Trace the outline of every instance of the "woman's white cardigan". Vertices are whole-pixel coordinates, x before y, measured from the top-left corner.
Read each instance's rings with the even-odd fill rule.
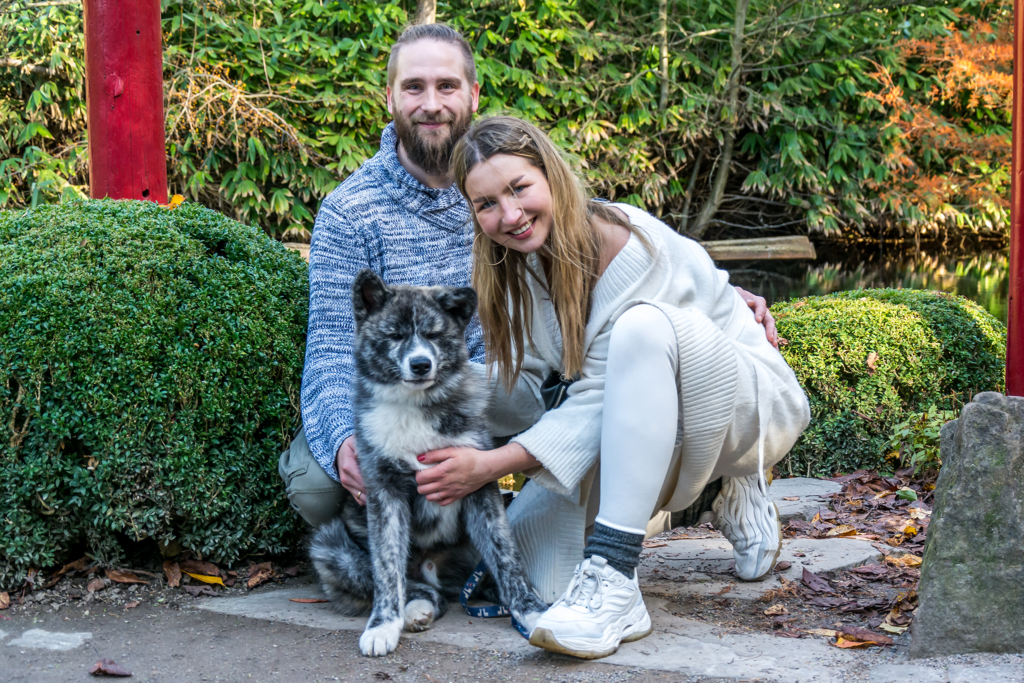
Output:
[[[745,476],[777,462],[787,453],[809,422],[809,405],[796,377],[779,352],[767,340],[762,326],[700,245],[675,233],[667,225],[633,206],[616,204],[651,243],[653,255],[634,234],[607,268],[594,289],[585,342],[585,359],[580,378],[569,387],[567,400],[558,409],[544,412],[539,386],[552,370],[561,368],[561,337],[554,309],[541,284],[531,280],[532,310],[532,339],[518,383],[508,395],[498,389],[491,419],[498,434],[518,434],[511,440],[519,443],[543,465],[529,474],[538,483],[580,505],[587,497],[580,485],[589,486],[599,455],[607,352],[613,324],[626,309],[641,303],[653,304],[665,312],[675,329],[679,350],[677,382],[681,399],[677,443],[677,463],[657,505],[662,510],[686,509],[709,482],[721,476]]]

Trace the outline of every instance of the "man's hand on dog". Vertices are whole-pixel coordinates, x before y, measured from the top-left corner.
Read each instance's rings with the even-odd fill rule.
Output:
[[[737,286],[733,287],[754,313],[756,322],[764,326],[767,339],[778,350],[778,334],[774,319],[771,314],[764,298],[751,293]]]
[[[360,505],[366,505],[366,491],[359,467],[355,446],[355,436],[349,436],[343,443],[339,449],[336,458],[336,465],[342,486],[349,491]]]

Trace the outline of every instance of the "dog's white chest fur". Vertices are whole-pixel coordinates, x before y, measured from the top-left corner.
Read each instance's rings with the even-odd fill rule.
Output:
[[[387,402],[380,402],[361,415],[361,438],[367,441],[383,456],[403,461],[416,470],[422,470],[433,466],[420,463],[417,459],[417,455],[430,451],[453,446],[478,446],[472,433],[452,436],[439,435],[423,411],[419,406]]]

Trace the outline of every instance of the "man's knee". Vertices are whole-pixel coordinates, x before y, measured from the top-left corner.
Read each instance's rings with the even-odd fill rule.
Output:
[[[305,438],[304,431],[300,429],[289,449],[282,453],[279,459],[278,470],[284,482],[287,496],[292,507],[314,528],[328,521],[340,513],[341,505],[348,493],[338,482],[329,477],[312,455]]]

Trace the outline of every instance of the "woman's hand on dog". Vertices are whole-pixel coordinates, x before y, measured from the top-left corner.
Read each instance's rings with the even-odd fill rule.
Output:
[[[336,458],[336,464],[341,483],[353,496],[360,505],[366,505],[366,491],[359,468],[355,445],[355,436],[349,436],[343,443],[339,449]]]
[[[423,464],[435,466],[419,471],[416,475],[419,493],[443,506],[457,501],[488,483],[509,474],[537,467],[540,463],[519,444],[513,442],[494,450],[484,451],[467,447],[455,447],[431,451],[418,456],[417,460]]]

